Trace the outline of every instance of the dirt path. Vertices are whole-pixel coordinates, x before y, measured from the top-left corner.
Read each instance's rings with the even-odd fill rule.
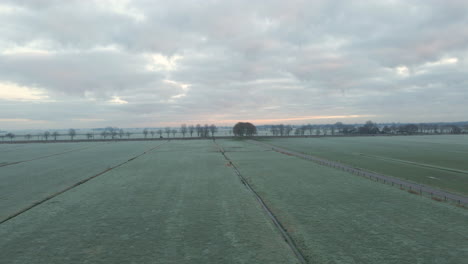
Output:
[[[400,179],[364,170],[364,169],[357,168],[341,163],[294,151],[279,147],[266,143],[253,140],[248,140],[248,142],[254,144],[269,148],[277,152],[287,155],[298,157],[307,160],[313,161],[322,165],[339,169],[361,176],[376,180],[386,184],[396,185],[398,187],[407,189],[412,192],[421,194],[425,193],[433,197],[437,197],[446,201],[449,200],[463,206],[468,206],[468,197],[461,195],[452,193],[442,190]]]

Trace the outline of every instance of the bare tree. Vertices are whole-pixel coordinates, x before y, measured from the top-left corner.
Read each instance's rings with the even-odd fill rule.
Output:
[[[160,138],[162,138],[163,131],[161,130],[163,129],[160,129],[156,132],[158,133]]]
[[[126,135],[128,139],[130,138],[131,134],[130,132],[126,132]]]
[[[50,132],[49,131],[45,131],[47,132],[44,132],[43,137],[45,138],[46,142],[50,136]]]
[[[151,137],[154,138],[155,133],[156,132],[152,130],[151,132],[150,130]]]
[[[28,140],[30,140],[32,136],[31,134],[26,134],[24,137]]]
[[[207,124],[205,124],[202,129],[202,137],[208,137],[209,135],[209,125]]]
[[[119,132],[119,136],[121,140],[122,138],[123,137],[125,133],[123,129],[120,129]]]
[[[145,138],[147,138],[148,132],[149,131],[145,128],[143,131],[144,137]]]
[[[55,130],[52,134],[52,136],[56,142],[58,136],[61,135],[56,131]]]
[[[166,127],[165,130],[166,135],[167,133],[167,137],[169,137],[169,136],[171,132],[171,131],[170,127]]]
[[[112,129],[109,134],[111,135],[112,139],[116,139],[115,138],[118,134],[118,133],[116,129],[112,128]]]
[[[183,137],[185,137],[185,135],[187,132],[187,125],[186,124],[182,124],[180,130],[181,134],[182,132]]]
[[[211,124],[209,128],[210,131],[212,135],[213,138],[214,136],[214,134],[218,131],[217,127],[213,124]]]
[[[92,139],[94,136],[94,134],[90,132],[89,131],[86,135],[88,140]]]
[[[72,141],[76,135],[76,130],[71,128],[72,129],[69,129],[68,134],[70,137]]]
[[[177,129],[172,129],[171,132],[173,135],[174,138],[176,133],[177,133]]]
[[[197,124],[196,127],[197,136],[199,136],[200,137],[202,133],[202,129],[203,130],[200,124]]]
[[[192,125],[191,124],[188,128],[191,138],[195,130],[195,127]]]
[[[108,132],[106,131],[102,131],[101,134],[101,138],[107,139],[105,138],[108,136]]]
[[[14,140],[12,139],[15,138],[15,134],[11,133],[7,133],[6,136],[6,137],[10,138],[10,141]]]

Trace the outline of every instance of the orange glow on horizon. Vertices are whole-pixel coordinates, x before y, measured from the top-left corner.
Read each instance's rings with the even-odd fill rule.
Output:
[[[287,118],[267,119],[230,119],[218,120],[214,119],[200,120],[195,120],[187,121],[186,124],[193,123],[205,124],[228,125],[233,125],[238,122],[250,122],[256,125],[274,124],[277,123],[291,121],[310,120],[333,119],[343,119],[356,118],[373,117],[376,115],[331,115],[329,116],[307,116]],[[166,126],[178,126],[185,122],[163,122],[159,125]]]

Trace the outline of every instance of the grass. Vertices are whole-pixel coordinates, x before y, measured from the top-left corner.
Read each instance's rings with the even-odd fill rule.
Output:
[[[196,141],[172,141],[145,155],[54,198],[3,224],[0,229],[2,260],[8,263],[232,263],[297,263],[296,259],[273,225],[260,208],[257,202],[241,183],[210,140]],[[106,153],[112,155],[116,149],[109,148]],[[102,159],[100,155],[93,155],[93,159]]]
[[[246,189],[232,169],[210,140],[177,141],[173,140],[146,154],[43,203],[2,224],[0,228],[1,261],[8,263],[298,263],[296,259],[254,197]],[[468,210],[423,197],[338,170],[294,157],[285,155],[239,140],[216,140],[224,147],[227,155],[278,218],[311,263],[462,263],[468,259]],[[81,180],[125,161],[163,142],[147,142],[98,143],[80,150],[0,168],[0,217],[5,216]],[[452,166],[450,161],[435,163],[417,155],[418,150],[439,144],[441,152],[455,151],[464,152],[463,138],[437,137],[437,144],[432,137],[399,137],[394,139],[363,138],[331,139],[329,152],[340,153],[338,141],[349,151],[357,150],[387,159],[374,159],[380,162],[391,162],[394,167],[404,172],[407,168],[430,170],[435,169],[389,160],[396,159],[428,164],[434,166],[466,170],[465,165]],[[29,158],[67,150],[55,144],[31,144],[9,148],[11,161],[28,154],[28,145],[33,149]],[[315,145],[307,141],[320,139],[275,139],[275,143],[317,151]],[[412,146],[408,152],[399,155],[398,146]],[[371,143],[362,148],[352,140]],[[389,156],[382,149],[385,144],[389,145]],[[340,158],[349,157],[345,150]],[[325,149],[328,138],[320,146]],[[81,143],[71,147],[88,146]]]
[[[146,150],[163,142],[121,142],[119,143],[98,143],[94,145],[88,143],[76,145],[80,150],[46,158],[3,167],[0,167],[0,180],[2,184],[0,186],[0,221],[22,209],[83,179],[87,178],[127,160],[132,157],[145,151]],[[57,151],[55,144],[39,144],[44,150],[45,155]],[[21,159],[20,153],[26,153],[26,148],[16,152],[10,151],[11,155]],[[35,144],[29,144],[34,151],[36,156],[41,154],[35,149],[39,146]],[[54,151],[48,150],[50,146]],[[81,148],[84,146],[89,148]]]
[[[262,197],[294,238],[310,263],[462,263],[468,259],[468,228],[466,224],[468,217],[467,210],[405,192],[395,188],[297,158],[280,154],[252,144],[230,141],[220,141],[228,155],[253,187]]]
[[[341,162],[361,168],[431,186],[453,192],[468,195],[468,148],[468,136],[462,135],[458,136],[409,136],[387,137],[342,137],[306,138],[278,138],[266,140],[268,143],[324,158]]]
[[[29,160],[65,152],[70,151],[77,150],[89,147],[92,147],[100,143],[59,143],[49,144],[43,143],[45,144],[0,144],[0,165],[5,164],[21,161]]]

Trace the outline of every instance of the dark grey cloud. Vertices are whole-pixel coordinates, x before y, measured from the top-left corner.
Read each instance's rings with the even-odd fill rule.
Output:
[[[307,116],[363,115],[359,118],[341,120],[345,122],[359,122],[371,118],[377,121],[452,121],[465,119],[466,105],[461,98],[467,98],[468,15],[466,1],[301,1],[153,1],[147,0],[125,1],[114,0],[104,1],[5,0],[0,3],[0,72],[0,127],[20,128],[29,125],[23,120],[39,120],[33,126],[68,127],[87,127],[108,125],[131,126],[159,126],[170,122],[215,121],[245,119],[282,119]],[[320,119],[303,122],[325,122]]]

